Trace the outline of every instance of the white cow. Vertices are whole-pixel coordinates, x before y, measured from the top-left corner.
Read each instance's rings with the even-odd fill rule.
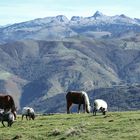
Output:
[[[23,117],[26,116],[27,121],[28,120],[28,116],[30,121],[30,119],[34,120],[35,118],[35,112],[33,108],[29,107],[24,107],[22,111],[22,119],[23,121]]]
[[[106,114],[107,110],[107,105],[106,101],[105,101],[101,99],[96,99],[95,101],[94,99],[93,111],[93,115],[96,115],[96,113],[98,110],[102,112],[104,116]]]

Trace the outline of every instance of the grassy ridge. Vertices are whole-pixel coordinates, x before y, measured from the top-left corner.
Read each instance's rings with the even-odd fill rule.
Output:
[[[33,121],[27,121],[26,122],[25,117],[23,121],[21,121],[21,116],[18,116],[18,118],[11,128],[6,127],[4,128],[1,123],[0,126],[0,140],[10,140],[14,139],[25,140],[47,140],[45,139],[52,140],[66,140],[64,139],[71,140],[139,140],[140,138],[140,111],[131,112],[110,112],[105,116],[100,115],[102,114],[97,114],[97,116],[92,116],[92,114],[59,114],[44,116],[39,116]]]

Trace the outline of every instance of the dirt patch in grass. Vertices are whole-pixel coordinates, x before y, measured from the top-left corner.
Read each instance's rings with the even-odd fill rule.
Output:
[[[61,134],[60,130],[58,129],[54,129],[49,136],[57,136]]]
[[[82,127],[73,127],[69,129],[68,129],[65,134],[66,134],[67,137],[80,135],[85,132],[85,129]]]

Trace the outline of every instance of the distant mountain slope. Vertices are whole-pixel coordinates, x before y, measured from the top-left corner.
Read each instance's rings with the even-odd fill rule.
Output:
[[[139,67],[136,66],[139,65],[140,55],[139,56],[140,51],[136,49],[125,49],[117,46],[120,42],[117,44],[110,40],[92,40],[89,38],[82,37],[82,38],[67,39],[67,41],[40,41],[26,40],[19,42],[5,44],[0,46],[1,52],[1,58],[3,58],[3,62],[0,63],[6,70],[23,79],[27,80],[29,82],[22,88],[21,101],[21,106],[24,106],[36,100],[41,102],[46,99],[54,96],[58,94],[65,93],[69,90],[83,90],[88,91],[96,88],[107,87],[120,84],[121,82],[138,83],[140,79],[138,75]],[[135,73],[133,72],[133,78],[131,71],[136,71]]]
[[[5,93],[12,93],[16,101],[18,108],[28,105],[35,107],[35,109],[45,112],[60,111],[64,111],[65,93],[70,90],[83,90],[90,93],[96,89],[100,91],[99,95],[104,93],[104,89],[124,84],[136,84],[140,83],[140,23],[138,19],[132,19],[123,15],[109,17],[97,11],[92,17],[73,17],[70,21],[64,16],[49,17],[41,19],[37,19],[22,23],[7,26],[0,29],[0,83],[1,91],[5,91]],[[111,109],[117,108],[117,103],[113,104],[114,98],[113,98],[110,104],[115,106]],[[3,78],[3,72],[5,76],[10,75],[7,79]],[[113,88],[111,91],[115,92],[114,94],[118,96],[117,90],[113,91]],[[51,107],[51,103],[55,104],[55,102],[59,103]],[[125,108],[125,104],[122,107],[123,110]],[[122,99],[126,102],[123,95]],[[137,105],[135,109],[140,108]],[[136,98],[139,97],[136,93]],[[11,82],[13,84],[6,84]],[[58,98],[60,94],[61,99]],[[106,95],[108,98],[109,94]]]
[[[116,111],[135,110],[139,110],[140,108],[140,103],[139,105],[140,97],[140,85],[119,85],[121,86],[116,86],[107,88],[103,88],[92,90],[88,92],[91,107],[93,107],[93,101],[96,99],[103,99],[107,102],[108,106],[108,111]],[[40,111],[40,107],[44,113],[53,112],[57,113],[58,112],[66,112],[66,97],[65,99],[66,93],[64,94],[59,94],[51,98],[49,98],[46,100],[34,100],[30,105],[35,107],[37,111]],[[72,104],[74,105],[71,107],[71,111],[76,112],[77,112],[77,105]]]

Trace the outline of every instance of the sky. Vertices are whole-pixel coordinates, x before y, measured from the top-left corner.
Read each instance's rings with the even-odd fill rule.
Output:
[[[5,25],[9,24],[18,23],[31,20],[38,18],[48,17],[52,16],[63,15],[70,19],[73,16],[79,16],[88,17],[94,15],[95,11],[99,11],[106,15],[111,16],[123,14],[132,18],[139,18],[140,20],[140,7],[139,9],[140,4],[140,0],[0,0],[0,25]]]

